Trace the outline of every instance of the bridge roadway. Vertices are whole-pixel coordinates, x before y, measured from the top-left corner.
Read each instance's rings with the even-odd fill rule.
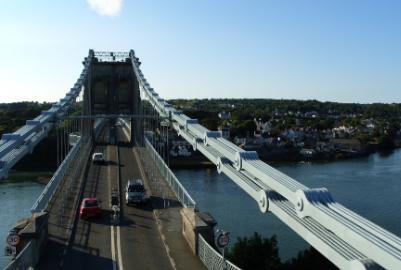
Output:
[[[76,270],[85,269],[171,269],[178,268],[185,269],[188,265],[183,268],[175,264],[167,253],[152,210],[157,204],[157,200],[152,196],[152,203],[145,207],[126,206],[122,199],[121,220],[121,226],[113,226],[111,216],[111,190],[118,188],[119,181],[123,188],[129,178],[143,178],[140,171],[138,161],[131,147],[124,143],[125,139],[120,130],[113,134],[107,128],[102,135],[103,141],[95,146],[94,152],[103,152],[108,162],[103,165],[90,163],[83,193],[83,197],[96,197],[101,200],[102,218],[95,220],[82,220],[77,216],[75,229],[72,233],[72,242],[69,248],[62,251],[50,245],[45,252],[37,269],[72,269]],[[107,143],[115,136],[119,142],[118,146]],[[199,263],[195,263],[194,269],[203,268]],[[200,261],[193,255],[195,262]],[[122,190],[120,194],[123,197]]]
[[[172,269],[171,263],[168,257],[157,227],[153,213],[154,203],[141,208],[128,206],[122,201],[122,214],[121,227],[121,252],[122,258],[127,258],[126,262],[123,261],[123,269]],[[118,148],[120,160],[120,171],[121,187],[124,187],[129,179],[143,178],[140,171],[138,162],[130,146],[122,146]],[[118,141],[122,142],[126,141],[125,136],[122,135],[122,131],[118,130]],[[146,190],[150,190],[148,186]]]

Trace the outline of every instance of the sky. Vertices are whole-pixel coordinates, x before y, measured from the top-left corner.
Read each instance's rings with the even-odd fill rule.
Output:
[[[128,51],[133,48],[142,62],[141,69],[153,88],[164,98],[263,98],[286,99],[316,99],[322,101],[372,103],[376,102],[401,103],[401,1],[397,0],[230,0],[52,0],[16,0],[10,1],[0,0],[0,103],[22,101],[58,101],[73,86],[82,69],[82,62],[90,49],[101,51]]]

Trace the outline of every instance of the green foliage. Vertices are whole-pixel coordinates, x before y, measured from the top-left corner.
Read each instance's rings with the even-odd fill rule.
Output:
[[[217,113],[215,112],[200,110],[195,111],[193,110],[184,110],[183,112],[189,116],[190,117],[195,119],[199,119],[200,123],[210,130],[217,130],[219,119]]]
[[[372,139],[370,135],[366,133],[360,132],[356,135],[356,138],[360,140],[361,143],[365,144],[369,142],[370,142],[371,138]]]
[[[18,102],[20,103],[0,104],[0,135],[13,132],[25,124],[27,120],[37,117],[41,112],[50,108],[51,104],[49,103],[25,102]],[[27,155],[12,168],[19,171],[53,171],[57,166],[57,143],[56,130],[54,129],[49,132],[48,136],[35,147],[33,153]],[[76,103],[71,110],[71,114],[79,113],[81,105]],[[73,122],[72,120],[66,120],[63,124],[64,129],[71,129]]]
[[[283,114],[289,112],[295,113],[299,112],[303,114],[309,111],[315,111],[320,115],[346,115],[351,114],[357,117],[349,118],[353,125],[358,125],[360,116],[367,118],[371,118],[393,119],[399,122],[401,114],[401,104],[385,104],[381,103],[369,104],[345,103],[327,102],[322,102],[315,100],[294,100],[254,99],[209,99],[181,100],[172,100],[168,101],[173,105],[187,111],[200,111],[209,112],[230,111],[233,119],[240,120],[244,120],[256,118],[261,118],[268,121],[275,113]]]
[[[378,141],[380,146],[382,150],[389,150],[394,148],[394,140],[387,134],[385,135],[383,135],[379,136]]]
[[[217,120],[210,118],[205,118],[200,121],[201,124],[210,130],[217,130],[218,126],[218,124]]]
[[[345,138],[355,138],[359,139],[366,144],[373,144],[382,149],[389,149],[394,147],[394,141],[400,128],[401,116],[401,104],[384,104],[380,103],[370,104],[343,103],[329,102],[322,102],[315,100],[284,100],[262,99],[206,99],[184,100],[169,100],[172,105],[182,109],[190,116],[197,119],[208,128],[215,131],[222,122],[218,117],[218,113],[223,111],[231,113],[231,137],[240,136],[244,137],[248,135],[252,137],[253,133],[256,128],[254,120],[270,121],[271,129],[270,135],[275,137],[280,136],[285,129],[294,128],[301,128],[321,131],[344,125],[348,127],[354,127],[356,134],[349,133],[345,134]],[[372,121],[378,125],[373,129],[366,126],[367,120]]]
[[[320,254],[317,250],[313,248],[309,248],[309,249],[299,252],[297,257],[290,260],[283,264],[281,267],[282,270],[311,270],[315,269],[318,270],[322,269],[329,270],[334,270],[339,269],[326,258]]]
[[[13,167],[14,170],[21,171],[27,171],[31,172],[36,171],[55,171],[57,167],[57,140],[56,133],[54,130],[49,133],[48,137],[44,138],[34,149],[33,153],[25,156]]]
[[[0,104],[0,135],[6,133],[14,132],[21,126],[25,125],[26,120],[32,119],[39,115],[43,110],[47,110],[52,105],[49,103],[42,103],[42,104],[35,102],[17,102],[19,103]]]
[[[232,134],[233,136],[237,135],[244,136],[252,136],[254,132],[256,129],[256,125],[254,121],[252,120],[244,120],[240,121],[234,121],[233,123],[232,130]]]
[[[312,248],[299,252],[297,257],[290,260],[282,264],[279,257],[279,251],[277,245],[277,240],[275,235],[270,238],[264,238],[256,232],[249,238],[245,237],[243,238],[239,237],[228,253],[227,258],[236,265],[245,270],[311,270],[318,269],[333,270],[338,268],[317,251]]]
[[[272,270],[279,269],[281,263],[278,254],[278,250],[276,237],[274,236],[270,238],[264,238],[259,234],[255,232],[253,236],[249,238],[245,237],[243,238],[239,237],[237,241],[229,252],[227,258],[242,269],[246,270],[248,269],[252,270],[261,269],[268,269]]]

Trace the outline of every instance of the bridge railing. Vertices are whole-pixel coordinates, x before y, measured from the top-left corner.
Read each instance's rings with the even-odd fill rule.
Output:
[[[14,260],[9,263],[3,270],[22,270],[29,269],[29,267],[34,267],[39,258],[38,257],[38,251],[36,250],[32,241],[31,240],[17,256]]]
[[[169,117],[176,132],[192,145],[194,150],[198,150],[211,161],[215,164],[219,173],[224,173],[254,199],[262,212],[272,212],[287,225],[338,267],[342,269],[366,269],[374,267],[384,267],[390,269],[401,269],[401,238],[389,232],[348,209],[335,201],[326,188],[309,188],[292,178],[273,168],[259,159],[258,154],[254,151],[246,151],[229,141],[223,138],[221,133],[217,131],[211,131],[199,124],[197,119],[192,119],[174,108],[157,94],[147,81],[139,67],[140,63],[133,50],[130,54],[135,75],[139,83],[141,92],[149,101],[161,117]]]
[[[144,146],[155,163],[160,172],[169,185],[179,201],[181,202],[184,207],[189,208],[196,208],[196,204],[192,197],[191,197],[187,191],[179,181],[175,175],[167,165],[163,159],[154,148],[150,142],[145,138]]]
[[[46,210],[56,191],[60,183],[64,178],[66,173],[69,168],[69,164],[76,158],[83,143],[82,137],[71,150],[53,175],[51,179],[46,186],[34,204],[31,209],[31,213],[40,212]]]
[[[198,237],[198,256],[200,259],[209,270],[239,270],[241,269],[229,261],[227,260],[218,252],[199,234]]]

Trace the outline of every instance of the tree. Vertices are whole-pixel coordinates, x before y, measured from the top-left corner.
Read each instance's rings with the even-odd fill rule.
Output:
[[[232,131],[233,135],[241,135],[239,136],[253,135],[253,134],[256,129],[256,125],[254,121],[252,120],[246,120],[244,121],[233,121],[233,126]]]
[[[243,238],[239,237],[233,247],[229,251],[227,257],[229,260],[242,269],[263,270],[318,270],[322,269],[329,270],[335,270],[337,267],[312,247],[306,250],[299,252],[297,257],[287,261],[285,263],[281,263],[278,253],[278,250],[276,236],[272,236],[271,238],[264,238],[256,232],[249,238],[245,237]]]
[[[247,269],[257,270],[258,269],[267,269],[271,270],[280,269],[281,262],[278,254],[278,250],[276,236],[272,236],[271,238],[264,238],[259,234],[255,232],[253,236],[249,238],[245,237],[243,238],[239,237],[234,245],[228,253],[227,258],[242,269],[246,270]]]
[[[201,124],[203,125],[210,130],[217,130],[218,126],[218,121],[215,119],[210,118],[206,118],[201,120]]]
[[[297,257],[290,260],[283,264],[282,270],[308,270],[317,269],[334,270],[339,269],[335,265],[331,263],[328,259],[323,256],[315,249],[311,247],[312,248],[299,252]]]

